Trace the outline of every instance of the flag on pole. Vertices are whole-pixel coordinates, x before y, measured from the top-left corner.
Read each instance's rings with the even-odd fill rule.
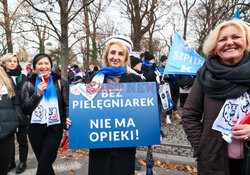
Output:
[[[55,68],[56,64],[54,64],[52,70],[52,72],[55,72]]]
[[[240,18],[239,8],[237,7],[236,13],[235,13],[233,18],[241,19]]]
[[[188,45],[183,39],[178,32],[176,32],[170,51],[166,65],[164,70],[164,74],[178,74],[195,75],[197,71],[203,64],[205,60],[199,55],[191,48]]]

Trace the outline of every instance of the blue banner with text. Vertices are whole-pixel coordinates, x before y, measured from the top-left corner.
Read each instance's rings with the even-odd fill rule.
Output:
[[[192,75],[196,75],[197,70],[202,66],[205,60],[204,58],[203,58],[199,55],[190,47],[188,45],[183,39],[178,32],[176,32],[170,51],[166,65],[164,70],[164,74],[177,74]]]
[[[128,147],[145,146],[160,144],[160,129],[159,112],[157,96],[156,83],[154,82],[140,82],[136,83],[105,83],[92,101],[87,100],[78,89],[79,84],[75,85],[70,85],[69,106],[69,114],[72,124],[69,129],[69,149],[98,148]]]

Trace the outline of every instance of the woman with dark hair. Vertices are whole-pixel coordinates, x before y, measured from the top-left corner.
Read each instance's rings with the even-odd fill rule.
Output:
[[[33,66],[37,73],[37,74],[32,75],[30,79],[24,83],[21,96],[22,100],[22,106],[23,111],[27,111],[30,116],[30,121],[28,129],[28,134],[30,141],[32,147],[38,161],[37,175],[55,175],[52,165],[55,160],[57,156],[57,151],[61,141],[64,127],[66,129],[65,121],[68,116],[68,84],[65,80],[61,79],[59,75],[51,72],[53,64],[51,59],[49,55],[42,53],[35,55],[33,62]]]

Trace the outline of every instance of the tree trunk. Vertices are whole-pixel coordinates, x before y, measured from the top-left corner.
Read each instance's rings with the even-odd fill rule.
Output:
[[[85,6],[84,9],[84,24],[86,28],[86,54],[85,56],[86,60],[84,61],[85,65],[85,67],[88,67],[90,62],[90,34],[89,21],[88,10],[89,12],[88,7],[89,6]],[[83,58],[84,60],[84,57]]]
[[[61,14],[60,12],[61,18],[60,17],[61,31],[60,43],[61,47],[61,56],[62,60],[61,64],[62,68],[61,73],[63,79],[68,80],[67,73],[67,64],[69,56],[68,43],[68,8],[67,10],[68,6],[67,1],[66,2],[62,0],[61,0],[59,4],[60,4]]]
[[[13,47],[12,38],[11,34],[12,32],[10,24],[10,20],[8,8],[8,4],[7,0],[2,0],[2,2],[4,9],[4,15],[5,27],[4,25],[5,31],[7,44],[8,50],[9,53],[13,53]]]

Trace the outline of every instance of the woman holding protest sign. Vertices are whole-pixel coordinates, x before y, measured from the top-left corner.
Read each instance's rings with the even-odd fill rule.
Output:
[[[250,46],[250,29],[243,21],[230,20],[232,21],[226,21],[220,24],[214,29],[205,42],[203,46],[203,51],[208,57],[202,67],[198,70],[196,79],[190,93],[184,106],[182,119],[184,129],[191,144],[194,149],[194,155],[198,161],[198,174],[214,175],[218,174],[223,175],[235,175],[248,174],[250,155],[246,153],[249,151],[248,143],[250,136],[250,124],[241,124],[241,121],[250,113],[250,100],[249,96],[250,86],[250,58],[249,54]]]
[[[107,48],[106,49],[103,56],[103,66],[98,72],[98,73],[90,77],[89,82],[95,81],[95,83],[99,82],[104,83],[112,83],[135,82],[140,82],[141,78],[138,76],[129,72],[128,67],[130,63],[129,52],[132,51],[133,43],[129,38],[122,36],[117,35],[107,38],[106,43]],[[89,156],[89,170],[88,174],[91,175],[134,175],[135,169],[135,147],[126,147],[124,148],[108,148],[94,149],[90,149]],[[67,126],[71,125],[71,121],[67,118]],[[100,74],[105,75],[100,77]]]
[[[52,65],[52,60],[49,55],[42,53],[35,55],[33,62],[33,66],[37,72],[37,74],[33,74],[28,81],[24,83],[21,96],[22,100],[22,106],[23,111],[27,111],[30,116],[30,123],[28,129],[28,134],[30,141],[32,147],[38,161],[37,174],[51,175],[55,174],[52,165],[55,160],[57,155],[57,151],[60,144],[62,138],[63,128],[66,128],[65,120],[68,115],[68,83],[64,80],[60,78],[57,74],[51,72],[53,64]]]

